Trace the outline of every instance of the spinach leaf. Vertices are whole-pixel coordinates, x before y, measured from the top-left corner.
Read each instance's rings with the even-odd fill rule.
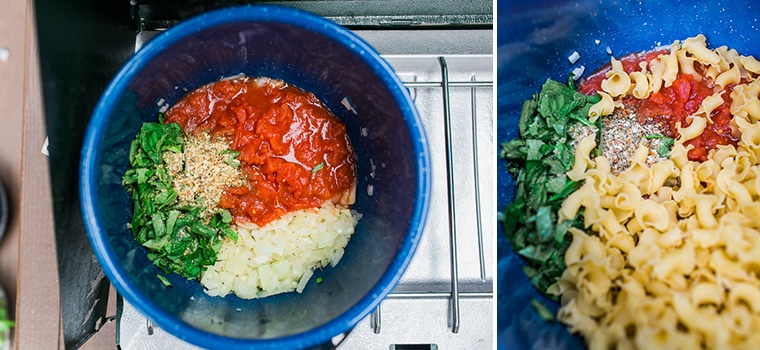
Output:
[[[502,144],[500,156],[508,160],[508,171],[514,176],[517,187],[516,199],[506,207],[503,213],[503,227],[512,247],[526,262],[525,272],[534,286],[543,293],[560,278],[565,268],[564,254],[573,237],[567,232],[571,227],[583,228],[583,219],[581,213],[574,219],[558,223],[558,212],[564,199],[580,187],[581,183],[568,179],[565,173],[572,168],[574,161],[574,150],[570,143],[571,137],[569,130],[576,124],[594,126],[588,119],[588,109],[599,100],[599,96],[586,96],[576,91],[573,87],[548,79],[540,92],[524,103],[518,124],[519,138]],[[556,296],[546,295],[555,300]]]
[[[545,321],[549,322],[553,322],[557,320],[555,318],[554,316],[548,308],[548,307],[535,298],[533,298],[530,302],[531,304],[537,312],[540,318]]]
[[[10,341],[10,339],[3,339],[3,333],[7,330],[13,327],[14,327],[15,323],[11,320],[8,317],[6,309],[2,306],[0,304],[0,347],[2,347],[4,341]]]
[[[662,140],[660,145],[657,150],[658,155],[663,158],[667,158],[674,144],[674,139],[670,137],[663,137],[663,140]]]
[[[221,154],[227,154],[230,156],[224,160],[225,163],[231,166],[236,168],[241,166],[241,165],[240,161],[236,158],[240,155],[240,152],[228,149],[220,152],[218,153]]]
[[[206,267],[215,263],[217,253],[225,236],[237,240],[236,232],[229,228],[233,218],[228,211],[222,210],[213,215],[210,221],[201,217],[202,208],[198,206],[179,206],[178,194],[174,188],[172,178],[163,159],[164,152],[182,153],[184,145],[183,131],[178,123],[165,124],[145,122],[131,144],[129,156],[130,166],[122,178],[122,184],[131,196],[134,210],[132,219],[129,225],[136,240],[148,250],[147,257],[165,273],[176,273],[188,279],[197,279]],[[163,275],[157,276],[166,286],[170,285]],[[235,152],[231,152],[230,161],[237,161]]]
[[[661,139],[660,145],[657,150],[658,155],[663,158],[667,158],[674,144],[674,138],[662,134],[656,133],[654,134],[644,135],[643,138],[646,139]]]

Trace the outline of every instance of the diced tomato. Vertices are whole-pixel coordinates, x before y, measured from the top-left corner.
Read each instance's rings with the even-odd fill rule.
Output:
[[[237,159],[241,162],[241,168],[247,175],[249,182],[248,186],[230,187],[225,190],[220,200],[220,207],[230,209],[235,222],[253,222],[259,225],[264,225],[290,211],[320,206],[326,201],[351,188],[356,182],[355,156],[349,142],[345,126],[311,94],[292,86],[258,85],[253,79],[241,78],[222,80],[202,87],[188,94],[166,113],[165,122],[178,122],[187,133],[207,131],[214,135],[228,137],[234,150],[240,152]]]
[[[647,99],[641,100],[625,98],[622,103],[636,111],[640,121],[644,122],[648,118],[652,118],[658,121],[665,121],[670,130],[669,136],[677,137],[678,126],[687,127],[686,117],[695,113],[699,110],[703,100],[713,94],[714,86],[708,79],[695,79],[691,75],[679,73],[671,86],[663,87],[657,92],[652,92]],[[739,139],[738,135],[734,135],[730,123],[732,117],[730,113],[730,107],[732,100],[729,95],[734,86],[729,86],[722,96],[724,103],[715,109],[711,114],[710,118],[712,122],[708,122],[702,134],[696,138],[684,143],[694,147],[688,153],[688,159],[698,161],[706,161],[709,151],[720,145],[737,144]],[[601,91],[601,83],[606,77],[606,72],[610,71],[611,66],[607,65],[579,83],[578,90],[585,94],[592,94]],[[648,62],[662,54],[668,54],[666,50],[634,54],[619,59],[623,64],[625,71],[629,73],[635,70],[640,70],[639,63],[645,60]],[[694,69],[698,72],[705,72],[703,67],[696,65]]]

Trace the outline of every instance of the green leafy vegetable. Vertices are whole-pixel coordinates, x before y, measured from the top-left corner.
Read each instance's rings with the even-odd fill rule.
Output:
[[[197,279],[206,266],[214,264],[224,236],[237,240],[237,234],[229,227],[233,217],[227,210],[220,210],[209,219],[201,217],[202,208],[198,206],[179,206],[178,195],[173,186],[171,176],[163,159],[163,154],[167,152],[181,153],[184,145],[180,124],[144,123],[131,145],[129,155],[130,167],[123,176],[122,182],[133,201],[134,212],[130,225],[131,231],[138,242],[148,250],[148,258],[165,273],[176,273],[188,279]],[[158,279],[166,285],[171,285],[164,276],[158,275]],[[230,152],[235,162],[236,152]]]
[[[321,162],[315,166],[312,170],[312,173],[315,173],[322,169],[325,165],[324,162]]]
[[[7,312],[5,306],[0,302],[0,348],[2,348],[5,341],[7,341],[10,339],[4,339],[4,332],[14,327],[15,323],[9,319],[6,313]]]
[[[538,314],[544,321],[552,322],[556,321],[554,316],[548,308],[542,303],[536,299],[534,298],[535,299],[531,299],[531,304],[536,310]]]
[[[662,134],[656,133],[658,134],[654,134],[644,135],[643,138],[648,139],[662,139],[662,140],[657,150],[658,155],[663,158],[667,158],[674,144],[674,138]]]
[[[596,144],[598,145],[602,145],[604,144],[603,131],[602,118],[600,118],[602,117],[598,118],[596,122],[597,134],[597,140]],[[602,156],[602,147],[596,147],[595,150],[596,148],[595,154],[597,157]]]
[[[227,149],[229,150],[224,150],[218,153],[221,154],[229,154],[230,156],[231,157],[225,159],[224,162],[229,165],[236,168],[240,167],[241,163],[240,162],[237,158],[240,154],[240,152],[231,150]]]
[[[9,339],[5,337],[5,333],[15,326],[15,324],[8,316],[6,307],[7,303],[4,292],[0,289],[0,349],[5,349],[8,345]]]
[[[159,274],[156,275],[156,276],[165,286],[170,287],[172,286],[171,282],[164,276]]]
[[[674,139],[670,137],[664,137],[660,145],[657,150],[658,155],[663,158],[667,158],[674,144]]]
[[[599,101],[599,96],[586,96],[576,91],[571,84],[565,85],[552,80],[547,80],[538,94],[524,102],[518,125],[520,137],[502,145],[501,156],[509,161],[508,171],[513,174],[517,187],[516,199],[504,210],[504,229],[512,247],[526,262],[525,272],[535,287],[543,293],[558,280],[565,268],[563,255],[573,238],[566,232],[572,227],[583,228],[581,216],[559,223],[557,213],[564,199],[580,187],[581,183],[568,179],[564,174],[572,168],[574,161],[574,150],[570,143],[569,129],[575,124],[594,126],[587,118],[590,106]]]

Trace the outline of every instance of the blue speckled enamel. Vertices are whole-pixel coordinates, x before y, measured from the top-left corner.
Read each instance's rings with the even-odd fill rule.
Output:
[[[429,160],[426,137],[412,100],[392,69],[375,50],[348,30],[315,15],[283,7],[267,6],[244,6],[213,11],[181,23],[154,39],[128,60],[104,92],[91,118],[82,152],[80,188],[82,209],[89,238],[100,264],[115,287],[125,298],[159,327],[187,341],[205,348],[233,348],[284,349],[310,347],[327,342],[335,335],[349,330],[370,313],[396,285],[417,247],[427,214],[430,187]],[[171,106],[188,91],[210,82],[240,73],[282,79],[313,93],[345,123],[358,158],[358,180],[356,210],[363,215],[339,265],[315,273],[324,281],[317,285],[314,277],[302,294],[290,293],[257,300],[242,300],[234,296],[208,297],[197,282],[170,275],[171,288],[165,288],[155,276],[159,272],[148,260],[144,250],[135,241],[126,225],[132,214],[131,203],[119,180],[127,168],[129,144],[144,121],[155,121],[161,98]],[[370,162],[385,165],[377,169],[374,177],[370,177]],[[344,107],[341,102],[347,96],[357,114]],[[366,189],[372,185],[372,196]]]
[[[702,33],[707,37],[709,48],[726,45],[742,54],[760,57],[760,4],[753,1],[555,1],[539,0],[530,2],[506,0],[498,0],[497,59],[497,145],[516,137],[517,123],[522,102],[536,92],[547,78],[566,82],[572,68],[585,66],[585,76],[609,61],[608,46],[615,58],[634,52],[645,51]],[[558,305],[543,298],[530,285],[522,270],[522,262],[511,249],[499,224],[497,255],[498,260],[497,295],[497,336],[499,349],[585,349],[581,338],[569,334],[563,325],[543,322],[529,302],[533,298],[538,298],[556,311]],[[505,169],[506,162],[498,159],[497,209],[501,211],[514,198],[514,183]],[[575,64],[571,64],[568,58],[576,50],[581,56]]]

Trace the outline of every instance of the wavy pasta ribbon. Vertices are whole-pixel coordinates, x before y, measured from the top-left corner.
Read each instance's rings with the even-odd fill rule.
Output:
[[[760,79],[760,62],[751,56],[743,56],[725,47],[709,50],[703,34],[672,44],[670,54],[661,55],[637,72],[625,74],[619,61],[612,59],[612,69],[602,83],[601,100],[589,110],[589,117],[600,118],[613,112],[616,99],[626,96],[644,98],[670,84],[676,73],[699,75],[696,64],[706,67],[702,73],[716,85],[716,93],[704,99],[695,115],[687,117],[687,125],[678,129],[680,136],[668,159],[647,167],[645,148],[637,150],[628,169],[616,175],[609,172],[609,160],[589,157],[595,143],[588,137],[576,148],[575,163],[567,177],[585,183],[563,202],[560,211],[560,220],[572,218],[581,210],[586,214],[585,230],[571,229],[573,240],[565,255],[566,269],[562,277],[550,290],[561,295],[562,304],[557,317],[573,331],[582,334],[591,348],[688,349],[753,349],[760,348],[760,122]],[[700,135],[727,92],[733,100],[730,109],[737,134],[741,134],[739,144],[716,147],[702,163],[689,161],[684,143]],[[733,86],[733,92],[725,91],[728,86]]]

